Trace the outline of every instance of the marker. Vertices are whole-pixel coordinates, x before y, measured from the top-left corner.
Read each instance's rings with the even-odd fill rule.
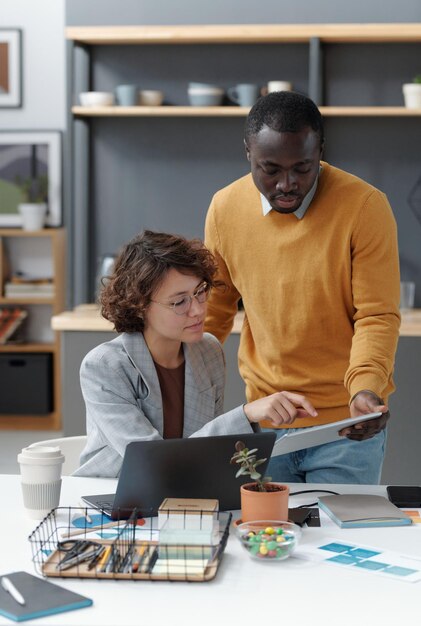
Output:
[[[12,596],[15,601],[22,605],[26,604],[24,597],[22,595],[11,581],[10,579],[5,576],[1,577],[1,585],[4,590]]]

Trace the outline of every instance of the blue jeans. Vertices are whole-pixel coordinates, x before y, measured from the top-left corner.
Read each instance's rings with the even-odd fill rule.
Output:
[[[384,457],[386,437],[386,431],[384,430],[375,436],[364,441],[354,441],[344,437],[343,440],[293,452],[271,458],[266,472],[275,482],[360,484],[378,484],[380,480],[381,470]],[[277,439],[285,435],[286,429],[274,430],[277,435]],[[292,429],[298,431],[303,429]]]

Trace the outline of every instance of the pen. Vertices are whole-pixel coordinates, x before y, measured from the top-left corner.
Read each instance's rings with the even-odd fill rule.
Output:
[[[106,551],[106,547],[102,545],[102,547],[92,559],[89,564],[88,566],[88,570],[92,570],[100,561],[102,557]]]
[[[15,586],[10,579],[5,576],[1,577],[1,584],[2,588],[12,596],[15,601],[22,605],[25,605],[25,599]]]
[[[90,516],[89,516],[87,512],[87,508],[85,506],[84,507],[82,502],[79,503],[79,508],[81,511],[84,517],[88,523],[92,524],[92,520]]]
[[[106,571],[106,566],[108,562],[112,550],[112,546],[108,546],[102,556],[98,564],[98,569],[101,573]]]

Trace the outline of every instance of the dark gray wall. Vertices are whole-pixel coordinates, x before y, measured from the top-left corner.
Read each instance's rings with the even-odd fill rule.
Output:
[[[98,258],[103,254],[113,252],[142,228],[179,232],[191,236],[202,236],[205,215],[212,193],[248,171],[242,144],[243,118],[204,118],[164,118],[100,119],[91,122],[92,190],[90,205],[90,278],[92,295]],[[256,82],[262,85],[271,79],[292,80],[295,89],[306,93],[308,77],[308,46],[292,45],[209,46],[99,46],[93,48],[92,89],[113,90],[118,83],[135,82],[142,88],[164,89],[167,103],[187,104],[186,88],[190,80],[213,82],[225,87],[241,82]],[[416,305],[421,307],[421,155],[421,118],[391,118],[326,118],[326,160],[364,178],[387,193],[398,221],[402,277],[417,282]],[[421,3],[417,0],[396,3],[379,0],[350,2],[308,1],[298,4],[274,0],[258,3],[247,0],[217,1],[210,4],[189,0],[152,2],[100,0],[67,0],[66,19],[68,25],[249,23],[374,22],[421,21]],[[420,71],[421,44],[355,45],[324,45],[325,63],[324,103],[330,105],[403,105],[401,85]],[[419,199],[411,209],[408,197],[417,185]],[[420,211],[418,220],[414,212],[414,207]]]
[[[299,3],[287,0],[217,0],[206,2],[195,0],[119,0],[67,0],[66,7],[68,25],[127,25],[158,24],[162,25],[193,24],[280,23],[308,23],[375,22],[420,22],[421,9],[419,0],[402,0],[398,3],[391,0],[335,0],[303,0]]]

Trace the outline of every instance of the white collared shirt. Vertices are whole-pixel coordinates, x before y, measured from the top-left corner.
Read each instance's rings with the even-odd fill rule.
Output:
[[[298,219],[302,219],[304,216],[315,194],[317,189],[319,176],[322,168],[320,165],[319,173],[314,182],[311,188],[304,198],[302,203],[298,209],[293,213]],[[260,193],[261,201],[262,205],[263,215],[266,216],[270,211],[274,210],[271,206],[269,202],[264,195]]]

